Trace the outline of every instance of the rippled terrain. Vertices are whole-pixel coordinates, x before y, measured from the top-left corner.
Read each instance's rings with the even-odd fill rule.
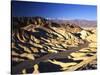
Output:
[[[96,31],[96,27],[91,28],[87,27],[81,27],[78,25],[74,24],[70,24],[66,23],[67,24],[60,23],[60,24],[44,18],[40,17],[13,17],[12,20],[12,34],[11,51],[11,55],[12,61],[11,59],[12,65],[11,63],[12,69],[12,74],[18,74],[35,73],[54,72],[74,71],[85,70],[90,70],[97,69],[97,43],[96,38],[97,40]]]

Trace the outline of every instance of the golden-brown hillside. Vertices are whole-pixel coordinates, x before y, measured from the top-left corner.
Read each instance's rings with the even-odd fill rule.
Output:
[[[97,38],[96,34],[96,30],[95,28],[87,30],[89,29],[87,28],[82,28],[77,25],[73,24],[61,24],[45,19],[41,17],[13,17],[12,20],[12,32],[11,53],[12,61],[12,72],[13,74],[20,73],[36,73],[51,72],[66,71],[85,70],[96,69],[97,67],[97,60],[96,56],[97,50],[96,52],[97,47],[97,43],[96,38]]]

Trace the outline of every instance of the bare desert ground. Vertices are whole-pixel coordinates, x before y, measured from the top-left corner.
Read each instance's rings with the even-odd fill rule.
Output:
[[[13,18],[13,22],[12,39],[12,54],[11,52],[12,60],[12,73],[14,74],[19,73],[23,74],[30,73],[39,73],[50,72],[71,71],[88,70],[97,69],[97,34],[96,27],[83,27],[81,28],[80,26],[73,24],[59,24],[45,19],[40,17],[28,18],[19,18],[17,17]],[[25,23],[24,21],[25,19]]]

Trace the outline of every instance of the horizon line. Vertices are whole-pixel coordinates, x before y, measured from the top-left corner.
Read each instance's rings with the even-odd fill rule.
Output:
[[[80,20],[93,21],[97,21],[97,19],[93,20],[95,19],[84,19],[74,18],[76,19],[66,18],[61,17],[59,18],[52,18],[48,17],[36,16],[11,16],[14,17],[40,17],[44,18],[48,20]]]

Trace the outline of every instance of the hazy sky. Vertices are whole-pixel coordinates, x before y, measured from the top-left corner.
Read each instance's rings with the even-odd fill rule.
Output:
[[[39,16],[47,18],[58,18],[73,19],[81,19],[92,20],[96,20],[97,18],[97,8],[96,6],[88,5],[83,5],[69,4],[61,4],[49,3],[45,3],[41,2],[43,3],[35,2],[28,2],[16,1],[12,1],[12,16]]]

